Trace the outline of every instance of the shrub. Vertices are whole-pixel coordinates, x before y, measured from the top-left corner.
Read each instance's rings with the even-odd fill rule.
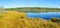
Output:
[[[60,19],[58,18],[51,18],[51,21],[54,22],[60,22]]]

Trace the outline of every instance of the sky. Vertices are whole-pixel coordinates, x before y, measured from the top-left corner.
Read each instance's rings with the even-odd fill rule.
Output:
[[[60,8],[60,0],[0,0],[0,7],[10,8],[15,7],[47,7],[56,8]]]

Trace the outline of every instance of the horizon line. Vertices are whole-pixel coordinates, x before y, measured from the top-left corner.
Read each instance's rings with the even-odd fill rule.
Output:
[[[37,7],[40,8],[60,8],[60,7]],[[23,7],[2,7],[5,8],[25,8]],[[32,8],[33,8],[33,7],[32,6]]]

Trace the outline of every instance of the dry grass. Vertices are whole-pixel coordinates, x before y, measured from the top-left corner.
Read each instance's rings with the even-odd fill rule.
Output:
[[[7,12],[3,15],[4,18],[0,20],[0,28],[60,28],[58,24],[57,26],[57,24],[50,21],[45,20],[37,18],[26,18],[26,13],[21,12],[9,11]]]

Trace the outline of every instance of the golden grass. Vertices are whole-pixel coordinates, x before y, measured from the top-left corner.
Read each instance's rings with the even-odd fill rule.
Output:
[[[45,20],[37,18],[26,18],[26,13],[13,11],[9,11],[7,12],[2,16],[5,18],[1,19],[0,24],[0,28],[60,28],[58,24],[57,26],[57,24],[50,21]],[[24,18],[21,18],[22,17]]]

